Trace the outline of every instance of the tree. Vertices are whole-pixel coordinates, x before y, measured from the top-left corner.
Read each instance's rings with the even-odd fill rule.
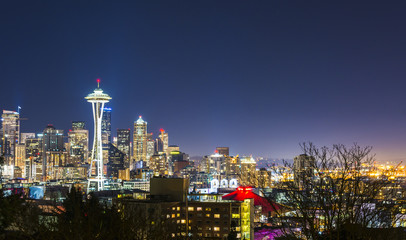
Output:
[[[84,199],[84,195],[73,187],[68,195],[66,200],[63,203],[61,212],[57,207],[55,214],[57,217],[53,227],[54,239],[70,239],[74,240],[87,239],[116,239],[122,231],[122,222],[119,213],[114,207],[110,208],[100,203],[98,199],[95,196],[91,195]]]
[[[180,236],[176,238],[171,233],[176,233],[185,232],[185,229],[179,229],[179,224],[173,223],[173,219],[167,217],[166,209],[173,206],[173,202],[166,205],[152,203],[148,204],[139,203],[135,202],[128,204],[117,204],[117,209],[120,211],[124,230],[120,239],[142,240],[147,239],[185,239],[187,236]]]
[[[275,225],[285,226],[285,234],[288,239],[302,238],[307,239],[371,239],[373,235],[371,228],[391,228],[397,208],[391,199],[392,193],[381,194],[383,189],[391,191],[394,183],[385,178],[369,177],[368,173],[373,169],[374,157],[371,153],[372,147],[361,147],[356,144],[349,148],[341,144],[335,145],[331,148],[326,147],[318,148],[311,143],[305,143],[301,145],[303,152],[303,157],[307,157],[306,164],[291,163],[285,162],[284,170],[288,169],[290,174],[296,180],[283,182],[280,187],[285,190],[285,203],[290,205],[292,209],[289,214],[278,212],[278,217],[273,219]],[[300,227],[300,231],[292,231],[293,226]],[[280,168],[274,167],[275,172],[280,172]]]

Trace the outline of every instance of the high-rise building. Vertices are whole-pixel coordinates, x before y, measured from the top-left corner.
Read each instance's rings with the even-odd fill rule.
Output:
[[[171,152],[176,151],[180,151],[180,150],[179,146],[175,145],[172,145],[168,146],[168,153],[171,154]]]
[[[4,155],[5,159],[5,165],[14,165],[15,157],[15,150],[16,146],[19,142],[20,129],[19,124],[19,113],[14,111],[3,110],[2,119],[2,155]]]
[[[130,158],[131,160],[130,151],[130,141],[131,143],[130,137],[131,133],[130,129],[118,129],[117,132],[117,146],[118,150],[119,150],[125,154],[125,158],[124,165],[127,169],[128,168],[130,167]]]
[[[31,158],[29,157],[35,158],[40,157],[42,154],[42,135],[41,137],[26,139],[26,158]]]
[[[26,145],[21,143],[16,145],[15,166],[14,164],[15,172],[16,173],[16,169],[20,169],[18,170],[22,172],[22,175],[17,177],[15,173],[14,175],[14,178],[20,177],[24,177],[23,176],[25,172],[25,168],[26,152]]]
[[[189,155],[178,150],[171,150],[168,156],[169,175],[174,175],[180,177],[181,171],[183,168],[190,165],[189,159]],[[179,149],[179,148],[180,147],[176,148]]]
[[[110,145],[109,152],[109,160],[107,166],[107,177],[115,179],[119,178],[119,171],[125,169],[125,154],[112,144],[108,144]]]
[[[42,163],[43,151],[42,142],[43,134],[41,133],[42,134],[37,134],[37,138],[32,138],[26,139],[26,150],[25,177],[33,181],[35,180],[37,181],[41,181],[42,179]]]
[[[228,156],[229,156],[229,147],[216,147],[217,152],[221,155]]]
[[[36,137],[35,134],[36,133],[21,133],[21,138],[20,143],[24,144],[25,142],[26,144],[26,139],[32,139]]]
[[[305,187],[307,181],[314,176],[315,158],[306,154],[302,154],[300,155],[295,157],[294,160],[293,166],[294,174],[294,182],[297,187],[301,188]]]
[[[58,151],[60,151],[64,149],[63,132],[63,130],[57,130],[53,125],[49,124],[45,129],[43,133],[43,147],[45,151],[53,150]]]
[[[147,161],[146,156],[147,158],[147,141],[148,137],[147,128],[147,122],[142,119],[142,115],[141,117],[140,115],[138,120],[134,122],[133,144],[133,159],[136,161]]]
[[[257,170],[257,186],[255,187],[258,187],[262,189],[271,187],[271,172],[264,168],[259,168],[261,169]]]
[[[241,162],[239,157],[238,155],[234,157],[232,156],[227,156],[226,159],[226,175],[230,178],[237,176],[240,174],[240,170]]]
[[[155,152],[155,142],[153,138],[153,134],[152,133],[148,133],[147,140],[147,148],[146,161],[149,162],[152,156],[158,152]]]
[[[202,169],[205,172],[214,175],[220,175],[225,174],[226,166],[225,158],[224,156],[219,154],[216,149],[216,152],[213,154],[209,156],[204,156],[202,163],[203,164]]]
[[[100,191],[104,189],[104,181],[105,179],[103,173],[103,157],[102,134],[102,120],[103,116],[104,104],[108,102],[112,99],[107,93],[103,93],[103,89],[99,88],[99,84],[100,80],[98,78],[98,85],[94,92],[90,94],[85,98],[88,102],[92,103],[93,114],[94,120],[94,136],[92,153],[90,169],[89,173],[88,186],[87,190],[88,192],[92,190]],[[92,177],[92,169],[93,165],[95,168],[96,176]],[[96,183],[96,186],[93,186],[92,183]]]
[[[80,122],[76,121],[72,123],[72,130],[68,132],[69,153],[70,157],[70,162],[74,164],[82,164],[86,162],[87,162],[89,154],[88,155],[89,135],[89,131],[83,128],[85,127],[84,122]]]
[[[256,162],[252,156],[248,156],[250,157],[242,157],[241,160],[241,164],[240,183],[243,187],[244,186],[254,185],[256,180]]]
[[[72,130],[84,130],[85,128],[85,122],[83,121],[72,121]]]
[[[107,164],[109,155],[109,150],[110,146],[109,145],[111,142],[111,108],[108,108],[104,107],[103,112],[102,120],[101,125],[102,136],[103,156],[104,161],[102,162],[105,164]]]
[[[107,145],[111,143],[111,113],[112,109],[110,108],[106,108],[106,106],[103,110],[103,115],[101,125],[102,136],[102,140],[103,146],[107,146],[108,149],[110,147]]]
[[[61,166],[65,165],[67,155],[64,143],[63,134],[63,130],[57,130],[53,125],[49,124],[45,129],[43,133],[42,148],[43,146],[43,171],[42,173],[44,181],[49,180],[54,172],[54,167]]]
[[[167,176],[168,174],[168,163],[166,154],[162,153],[163,154],[157,154],[153,155],[150,159],[150,169],[152,169],[154,173],[154,176]]]
[[[166,151],[168,151],[169,141],[168,137],[168,133],[166,133],[164,129],[160,129],[160,133],[159,138],[161,140],[162,144],[162,152],[166,153],[168,155],[170,154]]]
[[[163,144],[162,139],[158,137],[159,138],[155,139],[154,146],[154,152],[157,153],[163,152]]]

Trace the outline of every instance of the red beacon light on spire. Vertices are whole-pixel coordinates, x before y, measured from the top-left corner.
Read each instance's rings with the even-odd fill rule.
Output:
[[[160,131],[161,133],[165,132],[164,129],[161,128]]]

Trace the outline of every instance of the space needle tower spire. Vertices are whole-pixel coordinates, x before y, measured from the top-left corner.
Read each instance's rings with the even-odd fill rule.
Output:
[[[92,189],[99,191],[103,190],[104,186],[103,163],[102,145],[101,132],[101,127],[104,105],[112,98],[107,94],[103,92],[99,85],[100,83],[100,79],[97,79],[97,88],[91,93],[84,98],[92,104],[94,123],[94,134],[93,147],[91,157],[91,164],[89,169],[88,182],[88,193]],[[95,174],[92,174],[93,165],[95,168]]]

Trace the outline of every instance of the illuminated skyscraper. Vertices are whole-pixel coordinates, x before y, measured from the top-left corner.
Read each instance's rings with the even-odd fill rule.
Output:
[[[100,191],[104,189],[104,185],[103,166],[102,141],[102,132],[101,130],[104,104],[108,102],[112,98],[107,94],[103,93],[103,90],[99,88],[99,79],[98,82],[98,86],[93,93],[89,94],[85,99],[92,104],[94,123],[94,136],[92,153],[91,160],[91,165],[89,171],[88,189],[87,190],[88,192],[92,190]],[[92,167],[95,166],[96,170],[96,176],[92,176]],[[97,184],[96,188],[92,186],[92,182]]]
[[[14,171],[16,174],[16,169],[20,169],[18,170],[22,172],[22,175],[20,176],[16,176],[18,175],[14,174],[14,178],[22,177],[25,176],[25,169],[26,151],[26,145],[24,144],[17,144],[16,146],[16,150]]]
[[[26,168],[25,172],[26,174],[26,178],[30,179],[31,180],[41,181],[42,179],[42,169],[43,171],[42,164],[43,148],[42,146],[43,134],[41,133],[42,134],[37,134],[37,138],[30,138],[26,139],[26,162],[25,166]]]
[[[42,174],[44,181],[48,180],[52,175],[55,166],[64,166],[66,159],[66,155],[63,137],[63,130],[57,130],[53,125],[49,124],[45,129],[43,133],[43,145],[42,143],[43,151],[43,160],[42,164],[43,168]]]
[[[166,153],[168,155],[170,154],[166,151],[168,151],[169,141],[168,137],[168,133],[166,133],[164,129],[160,129],[160,133],[159,137],[162,143],[162,152]]]
[[[33,158],[37,158],[42,155],[42,138],[38,137],[36,138],[32,138],[26,139],[26,157],[28,158],[32,157]]]
[[[255,182],[256,170],[256,162],[252,156],[248,157],[242,157],[240,161],[241,161],[241,163],[240,184],[243,186],[247,186],[251,185]]]
[[[227,156],[226,159],[226,175],[231,178],[239,175],[240,171],[241,162],[239,157],[238,155],[234,157],[230,156]]]
[[[101,122],[102,139],[103,147],[105,147],[105,145],[108,149],[110,147],[108,146],[111,142],[111,113],[112,109],[110,108],[104,108],[103,111],[102,124]]]
[[[110,147],[109,145],[111,142],[111,108],[106,108],[106,106],[103,110],[102,122],[101,125],[102,137],[103,157],[103,164],[107,164],[109,156],[109,151]]]
[[[4,155],[5,159],[5,164],[8,165],[13,165],[14,167],[15,156],[15,152],[16,146],[19,142],[19,136],[20,132],[19,123],[19,113],[14,111],[3,110],[2,119],[2,130],[3,128],[2,135],[2,154]]]
[[[154,176],[167,176],[168,174],[168,163],[166,154],[156,154],[150,157],[150,170],[151,168],[154,173]]]
[[[140,115],[138,120],[134,122],[133,145],[133,159],[136,161],[146,161],[147,151],[147,140],[148,136],[147,131],[147,122],[142,119],[142,115],[141,117]]]
[[[24,143],[22,144],[26,143],[26,139],[31,139],[35,138],[35,133],[21,133],[21,136],[20,143]]]
[[[70,162],[76,164],[81,164],[88,161],[88,156],[89,135],[89,131],[83,128],[85,127],[84,122],[80,122],[76,121],[72,123],[72,128],[73,130],[68,132],[68,140],[70,148],[69,151],[70,156],[71,160]]]
[[[225,157],[217,152],[217,150],[216,149],[215,153],[209,156],[204,156],[202,163],[203,164],[202,169],[204,171],[213,175],[220,175],[224,174],[226,170],[226,166]]]
[[[72,130],[84,130],[85,128],[85,122],[83,121],[72,121]]]
[[[129,168],[130,164],[130,158],[131,160],[130,151],[130,129],[118,129],[117,132],[117,148],[126,155],[125,157],[124,166],[127,168]]]
[[[153,138],[153,134],[152,133],[148,133],[147,138],[147,149],[146,160],[147,162],[150,161],[151,157],[155,154],[155,142]]]

